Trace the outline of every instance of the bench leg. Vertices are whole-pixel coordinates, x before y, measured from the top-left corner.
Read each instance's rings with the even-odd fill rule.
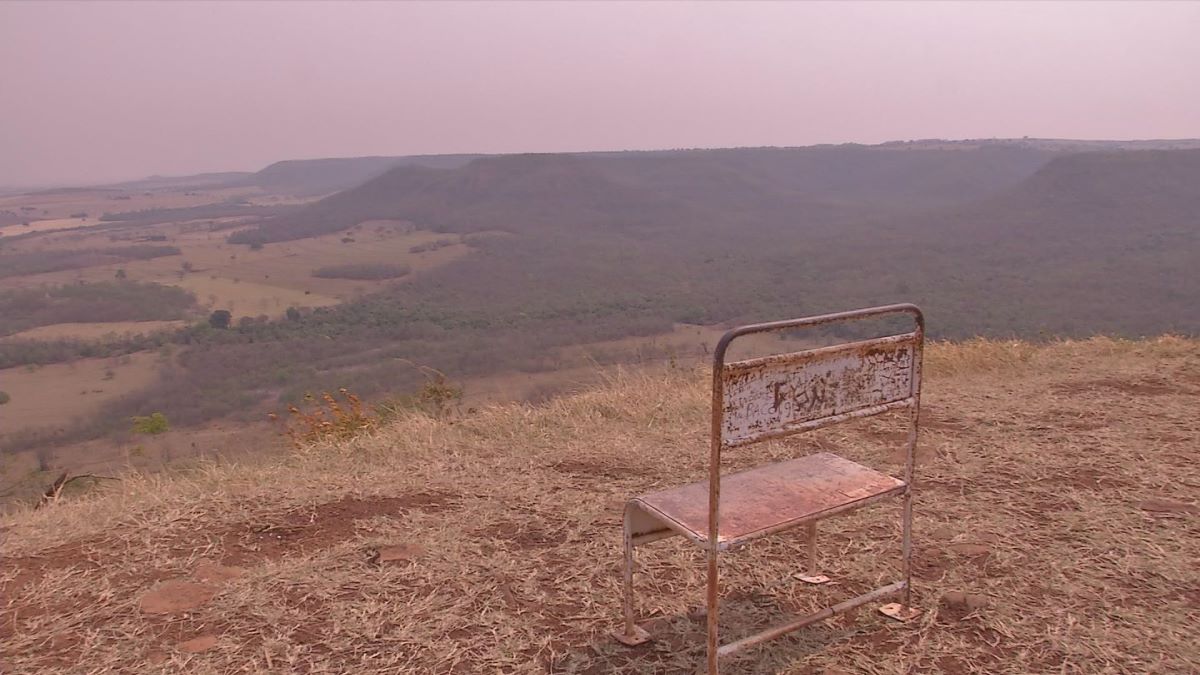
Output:
[[[898,603],[891,603],[884,605],[879,608],[880,613],[898,621],[904,622],[915,618],[921,614],[920,610],[911,606],[911,562],[912,548],[911,535],[912,513],[912,501],[911,492],[905,491],[903,498],[902,533],[903,539],[902,548],[903,554],[902,569],[904,581],[903,582],[902,601]]]
[[[817,543],[817,523],[814,521],[806,525],[807,549],[808,556],[807,565],[807,572],[795,575],[795,578],[809,584],[817,585],[827,583],[830,581],[829,577],[820,573],[819,561]]]
[[[707,675],[718,675],[719,671],[718,666],[720,644],[718,631],[719,625],[719,587],[718,564],[718,551],[710,545],[707,554],[707,595],[706,599],[707,619]]]
[[[614,635],[619,642],[628,646],[635,646],[645,643],[651,639],[648,632],[636,625],[634,613],[633,579],[634,565],[634,547],[632,527],[632,505],[627,505],[624,514],[624,559],[623,582],[623,600],[624,622],[623,630],[615,632]]]
[[[903,604],[906,608],[911,606],[911,575],[912,539],[911,535],[912,513],[912,499],[911,490],[906,490],[903,497],[903,522],[902,526],[903,530],[902,554],[903,556],[902,569],[905,586],[903,594]]]

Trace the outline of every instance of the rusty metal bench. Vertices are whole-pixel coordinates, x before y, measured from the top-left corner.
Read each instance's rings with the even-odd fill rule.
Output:
[[[910,604],[911,516],[911,485],[918,420],[924,319],[916,305],[902,304],[735,328],[722,337],[714,353],[710,468],[707,480],[630,499],[624,511],[624,627],[615,633],[618,640],[632,646],[646,642],[651,636],[635,622],[632,584],[635,546],[680,534],[707,551],[707,662],[710,675],[718,674],[718,658],[774,638],[858,606],[899,593],[902,601],[882,606],[879,611],[895,619],[906,620],[918,615]],[[902,579],[806,616],[800,616],[729,644],[719,644],[719,554],[751,540],[805,525],[807,533],[808,568],[796,578],[815,585],[829,581],[817,566],[817,521],[895,496],[902,498]],[[903,480],[829,453],[820,453],[722,476],[722,451],[899,409],[907,412],[909,426]],[[899,314],[909,315],[915,324],[911,331],[873,339],[729,363],[724,360],[731,342],[744,335],[797,329]]]

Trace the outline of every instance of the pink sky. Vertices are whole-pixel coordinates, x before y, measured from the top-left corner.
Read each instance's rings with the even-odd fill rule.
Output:
[[[480,4],[98,3],[0,2],[0,186],[111,180],[149,175],[257,169],[278,159],[379,154],[550,151],[870,142],[937,137],[1179,138],[1200,136],[1200,3],[1063,4],[581,3]]]

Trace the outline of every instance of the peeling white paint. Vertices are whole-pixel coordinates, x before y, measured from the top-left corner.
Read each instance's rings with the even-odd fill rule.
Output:
[[[724,371],[722,428],[724,445],[738,445],[783,431],[795,425],[906,399],[912,392],[915,344],[910,340],[901,341],[883,340],[814,350],[756,360],[728,364]]]

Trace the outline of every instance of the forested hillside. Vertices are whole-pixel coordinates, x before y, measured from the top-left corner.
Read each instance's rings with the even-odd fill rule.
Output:
[[[475,155],[439,155],[435,156],[414,156],[331,158],[300,160],[286,160],[274,163],[259,171],[239,179],[236,183],[257,186],[267,191],[302,196],[320,195],[352,188],[395,167],[408,165],[450,168],[458,167],[476,157]]]
[[[1102,333],[1129,336],[1200,332],[1200,273],[1200,150],[1057,153],[1043,148],[958,144],[945,148],[895,146],[481,157],[455,169],[399,166],[357,187],[233,233],[229,241],[256,247],[264,256],[296,239],[342,232],[369,220],[409,221],[413,227],[461,235],[470,253],[342,305],[289,312],[286,321],[235,317],[229,330],[196,325],[173,338],[184,348],[153,386],[108,404],[100,416],[54,433],[57,440],[106,434],[125,425],[129,416],[161,411],[181,425],[229,416],[260,420],[264,408],[298,400],[306,392],[346,387],[369,397],[411,391],[425,381],[416,364],[438,368],[454,380],[504,371],[553,371],[557,347],[664,332],[678,323],[717,324],[770,319],[898,301],[914,301],[926,308],[931,337],[1016,336],[1039,339]],[[9,447],[30,447],[53,439],[43,434],[10,440]],[[54,354],[84,353],[79,346],[59,345]]]
[[[706,322],[751,319],[899,299],[920,300],[937,319],[931,329],[939,336],[1117,333],[1131,335],[1200,330],[1196,313],[1186,311],[1200,275],[1191,274],[1200,255],[1196,209],[1200,191],[1200,150],[1096,152],[1057,156],[1018,147],[986,147],[947,150],[860,148],[706,151],[585,156],[520,156],[485,158],[453,171],[406,167],[235,236],[233,241],[280,241],[332,231],[372,218],[399,218],[442,231],[508,233],[472,239],[478,253],[374,300],[478,311],[576,306],[594,294],[605,298],[603,305],[645,309],[671,320]]]

